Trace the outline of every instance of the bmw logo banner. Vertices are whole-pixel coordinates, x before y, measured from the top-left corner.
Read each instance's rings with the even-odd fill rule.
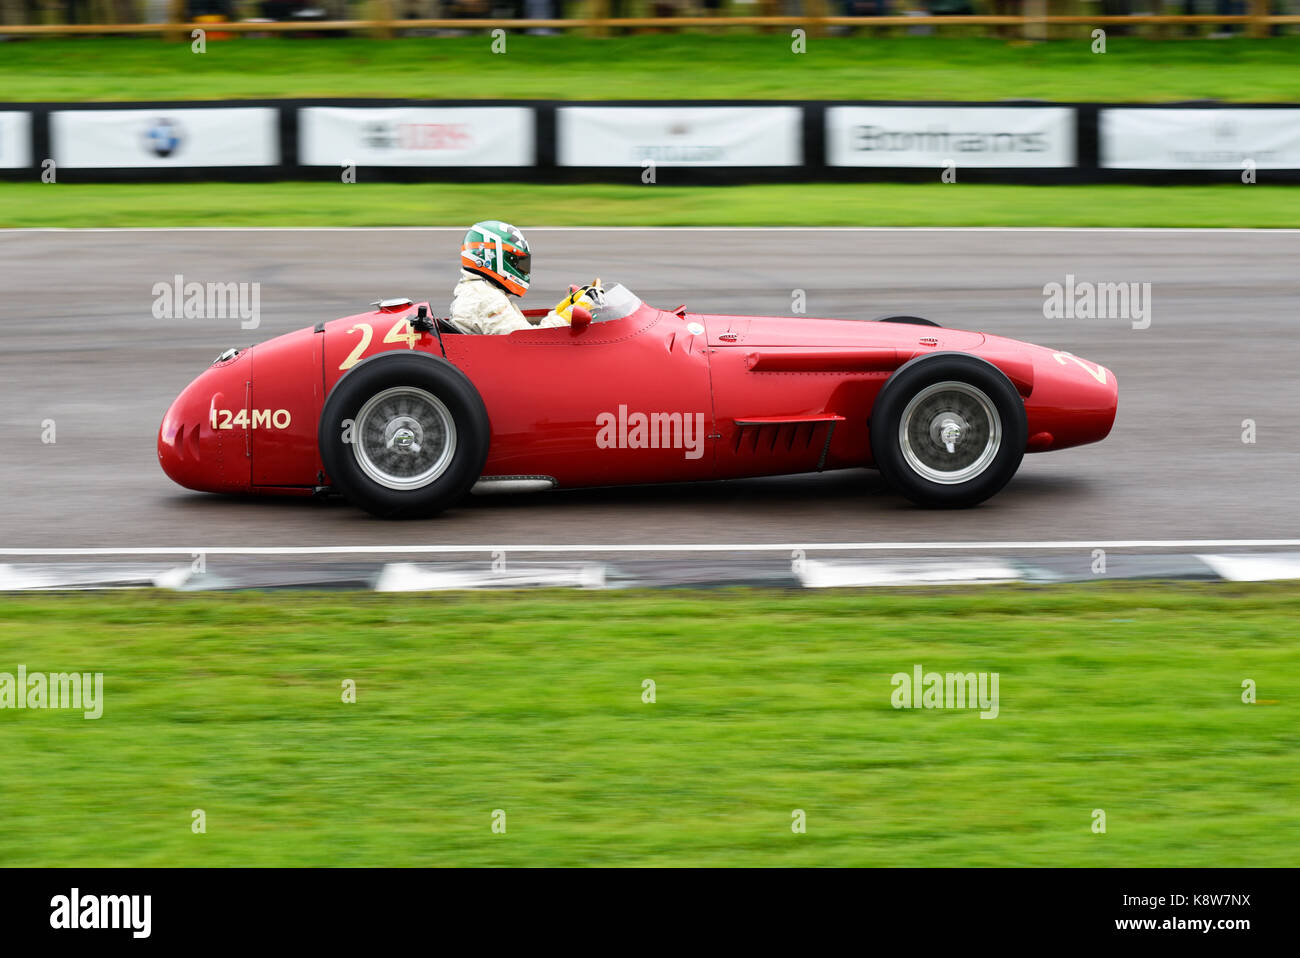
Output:
[[[170,167],[266,167],[280,164],[278,109],[267,107],[62,110],[50,113],[50,129],[53,155],[59,167],[73,169],[165,168]]]
[[[177,153],[182,143],[182,135],[180,126],[176,121],[166,117],[160,117],[149,126],[145,134],[149,149],[158,157],[170,157]]]

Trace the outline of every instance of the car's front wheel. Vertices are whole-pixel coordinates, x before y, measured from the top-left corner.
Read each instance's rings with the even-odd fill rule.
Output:
[[[444,360],[421,353],[387,353],[358,364],[335,386],[323,409],[317,433],[323,465],[332,482],[349,501],[380,517],[425,516],[440,512],[464,496],[481,474],[487,454],[490,430],[482,399],[466,375]]]
[[[1023,401],[1007,377],[989,362],[964,354],[934,354],[908,362],[889,378],[877,399],[871,415],[871,445],[875,462],[886,482],[909,499],[923,506],[955,508],[977,505],[1001,490],[1015,473],[1023,457],[1027,440],[1027,424]]]

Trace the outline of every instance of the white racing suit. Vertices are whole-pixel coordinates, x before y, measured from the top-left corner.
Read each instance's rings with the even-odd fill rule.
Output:
[[[465,333],[476,334],[508,334],[517,330],[562,326],[568,325],[568,319],[558,314],[553,310],[536,322],[525,317],[510,295],[487,279],[465,270],[460,271],[460,280],[455,288],[451,308],[451,322]]]

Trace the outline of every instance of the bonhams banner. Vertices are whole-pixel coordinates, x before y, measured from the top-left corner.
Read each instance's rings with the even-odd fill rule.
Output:
[[[1111,169],[1178,170],[1242,170],[1249,164],[1258,169],[1300,169],[1300,109],[1197,109],[1117,108],[1100,110],[1099,122],[1100,166]]]
[[[31,115],[26,112],[0,112],[0,169],[13,169],[31,166]]]
[[[308,107],[299,110],[299,153],[301,166],[336,166],[347,164],[375,167],[522,167],[535,165],[534,111],[528,107],[411,107]]]
[[[666,167],[772,167],[795,166],[802,164],[802,108],[791,106],[723,107],[667,106],[663,107],[563,106],[557,109],[557,164],[563,167],[643,167],[649,162]]]
[[[56,111],[49,116],[53,156],[59,167],[93,169],[195,167],[261,167],[279,165],[278,109],[263,107],[234,108],[165,108]]]
[[[1075,109],[1063,107],[843,106],[826,108],[826,137],[827,165],[842,167],[945,167],[953,163],[957,168],[1065,168],[1076,164]]]

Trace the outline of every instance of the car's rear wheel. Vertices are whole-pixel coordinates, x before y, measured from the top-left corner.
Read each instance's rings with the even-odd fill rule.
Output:
[[[462,372],[444,360],[421,353],[387,353],[356,365],[335,387],[325,405],[318,430],[318,441],[323,464],[332,482],[349,501],[380,517],[431,516],[463,498],[481,473],[487,453],[490,430],[484,405],[474,386]]]
[[[1023,457],[1027,439],[1027,425],[1023,401],[1006,376],[994,366],[976,357],[960,354],[935,354],[911,361],[892,374],[877,399],[871,415],[871,445],[876,464],[885,480],[902,495],[923,506],[956,508],[976,505],[1001,490],[1015,473]]]

